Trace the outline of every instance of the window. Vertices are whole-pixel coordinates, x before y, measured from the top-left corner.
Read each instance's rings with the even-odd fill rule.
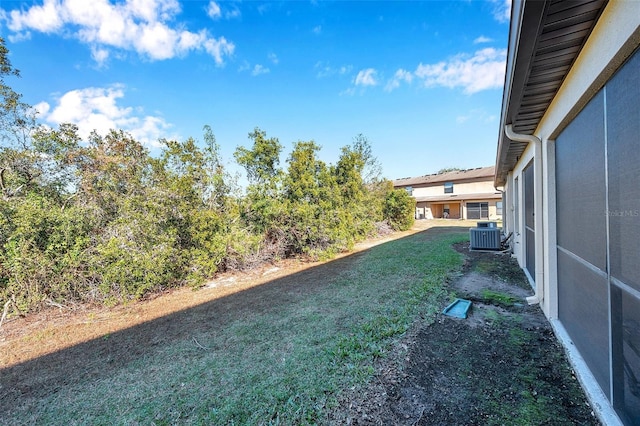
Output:
[[[497,201],[496,204],[496,215],[501,216],[502,216],[503,212],[503,202],[501,201]]]
[[[479,203],[467,203],[467,219],[489,219],[488,210],[488,202],[481,202]]]
[[[409,186],[405,187],[405,189],[409,195],[412,195],[413,191],[413,190],[412,186]]]
[[[445,194],[449,193],[453,193],[453,182],[447,182],[445,183],[444,184],[444,192]]]

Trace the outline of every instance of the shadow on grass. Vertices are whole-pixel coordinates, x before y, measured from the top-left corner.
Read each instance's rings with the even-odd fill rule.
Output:
[[[379,245],[351,255],[214,300],[172,314],[63,349],[57,352],[5,368],[0,368],[0,419],[10,418],[11,412],[28,400],[32,401],[47,397],[70,387],[81,387],[114,376],[130,365],[152,359],[168,345],[175,345],[177,341],[187,342],[198,336],[215,334],[220,330],[244,318],[276,312],[281,306],[299,303],[325,290],[343,274],[348,272],[358,260],[378,250],[387,249],[405,240],[414,239],[418,242],[427,243],[440,235],[466,232],[466,227],[433,227],[413,235]]]

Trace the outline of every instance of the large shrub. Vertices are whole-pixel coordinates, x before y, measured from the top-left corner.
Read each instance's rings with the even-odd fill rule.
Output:
[[[238,147],[233,157],[246,170],[249,183],[245,197],[237,192],[220,159],[220,148],[210,128],[205,126],[203,143],[191,138],[181,142],[161,139],[162,151],[154,157],[144,145],[122,130],[114,129],[102,136],[94,132],[83,141],[74,124],[62,124],[56,129],[37,126],[33,109],[21,101],[21,95],[5,85],[3,77],[20,75],[11,65],[4,42],[0,37],[0,306],[12,306],[15,311],[27,312],[48,304],[60,306],[89,301],[117,302],[144,297],[148,293],[187,283],[198,285],[220,271],[252,268],[257,264],[288,256],[305,255],[315,258],[330,257],[372,233],[376,224],[385,219],[397,229],[410,228],[413,218],[411,199],[405,194],[391,191],[379,178],[380,170],[367,139],[361,135],[343,149],[336,165],[326,164],[317,157],[321,147],[312,141],[295,143],[287,161],[287,171],[280,167],[281,143],[256,127],[249,137],[254,143],[250,148]]]
[[[80,300],[87,291],[87,284],[90,280],[86,265],[87,250],[90,245],[90,236],[93,229],[92,216],[87,210],[79,206],[73,206],[64,208],[37,194],[31,194],[23,199],[15,200],[9,213],[5,207],[4,221],[8,219],[12,226],[5,226],[3,230],[7,232],[0,250],[0,261],[2,265],[2,274],[0,290],[0,300],[12,300],[20,311],[24,311],[43,303],[64,303]]]
[[[414,198],[410,196],[406,190],[402,189],[396,189],[388,192],[385,198],[383,210],[383,215],[394,230],[408,230],[413,226],[415,219],[415,210],[416,202]]]

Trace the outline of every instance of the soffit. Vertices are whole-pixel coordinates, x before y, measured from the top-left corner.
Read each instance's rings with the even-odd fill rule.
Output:
[[[515,133],[533,134],[579,54],[607,3],[607,0],[589,0],[573,1],[553,0],[545,2],[524,0],[512,13],[512,25],[519,25],[518,31],[512,32],[509,42],[510,53],[507,66],[507,74],[503,96],[503,107],[497,159],[495,181],[497,185],[504,185],[508,173],[515,165],[527,147],[527,143],[510,141],[504,134],[504,126],[512,123]]]

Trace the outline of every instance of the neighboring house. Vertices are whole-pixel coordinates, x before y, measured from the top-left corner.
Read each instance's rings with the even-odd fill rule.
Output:
[[[487,219],[500,220],[502,216],[502,193],[494,188],[494,166],[441,173],[412,178],[397,179],[393,182],[394,188],[404,188],[416,199],[416,219],[431,219],[438,218],[461,219]]]
[[[532,283],[536,294],[529,302],[539,303],[568,352],[580,379],[604,424],[640,425],[640,0],[548,1],[513,1],[504,94],[494,184],[505,191],[504,231],[514,233],[513,252]]]

